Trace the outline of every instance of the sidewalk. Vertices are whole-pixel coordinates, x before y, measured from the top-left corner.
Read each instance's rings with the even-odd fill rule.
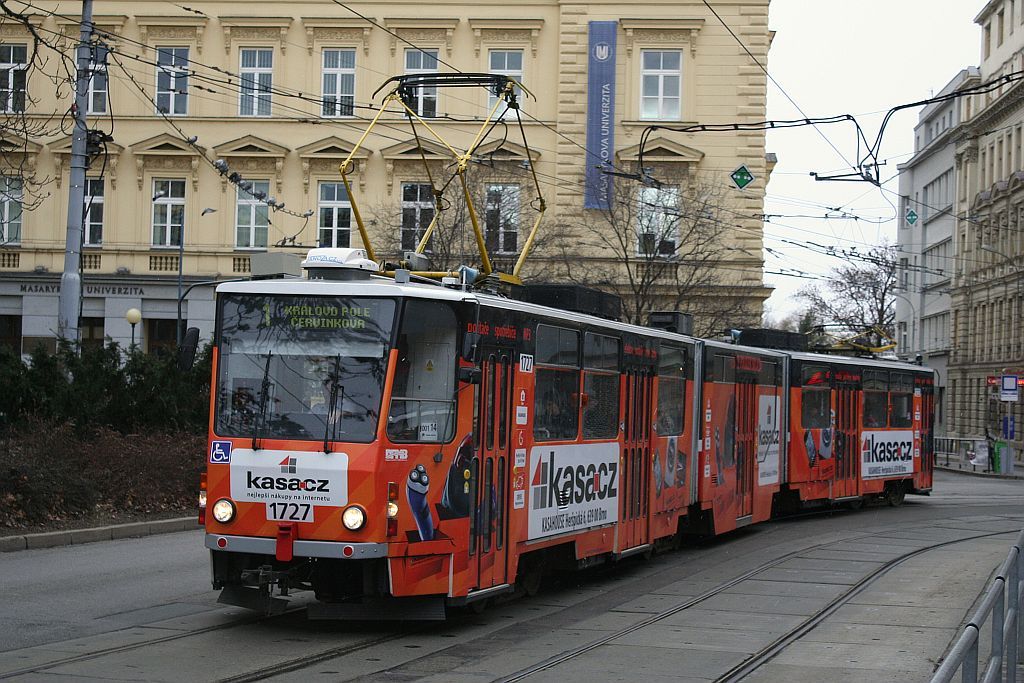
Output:
[[[936,459],[936,470],[947,471],[999,479],[1024,479],[1024,464],[1016,462],[1014,464],[1014,470],[1012,474],[1004,474],[987,471],[984,467],[972,465],[967,461],[960,461],[955,458],[950,458],[948,464],[943,456],[937,454]]]
[[[4,552],[72,545],[134,537],[141,537],[157,534],[193,530],[198,528],[196,516],[185,517],[62,531],[8,536],[0,536],[0,552]]]

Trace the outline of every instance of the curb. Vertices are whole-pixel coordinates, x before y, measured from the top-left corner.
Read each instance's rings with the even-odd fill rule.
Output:
[[[158,534],[194,530],[199,528],[196,517],[186,517],[71,530],[0,537],[0,553],[32,549],[48,548],[121,539],[133,537],[142,537]]]
[[[940,465],[936,463],[934,467],[938,470],[966,475],[976,477],[1006,480],[1024,480],[1024,475],[1014,475],[991,473],[980,471],[975,471]]]

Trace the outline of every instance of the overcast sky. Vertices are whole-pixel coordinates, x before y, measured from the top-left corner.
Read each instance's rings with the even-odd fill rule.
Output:
[[[777,32],[769,54],[768,72],[808,117],[853,114],[873,141],[886,110],[895,105],[924,99],[939,91],[961,68],[979,64],[980,29],[972,20],[986,3],[979,0],[771,0],[770,28]],[[889,161],[881,170],[888,194],[868,183],[819,182],[808,175],[812,170],[824,175],[849,169],[842,156],[854,162],[858,150],[852,124],[822,126],[770,131],[766,149],[779,157],[768,187],[765,214],[784,214],[765,223],[765,246],[777,254],[766,254],[766,271],[792,269],[822,276],[841,262],[777,239],[865,250],[883,239],[895,240],[898,181],[896,165],[908,159],[913,148],[913,130],[920,108],[898,113],[887,126],[879,157]],[[766,274],[765,281],[776,289],[766,307],[772,318],[781,318],[802,306],[793,294],[815,280]],[[768,119],[804,118],[778,87],[768,82]],[[867,220],[825,219],[827,207],[837,207]]]

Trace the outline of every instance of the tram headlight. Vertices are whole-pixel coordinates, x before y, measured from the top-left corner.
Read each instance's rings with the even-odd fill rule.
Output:
[[[221,523],[225,523],[229,522],[234,518],[236,510],[233,502],[225,498],[221,498],[213,505],[212,514],[215,520]]]
[[[387,516],[389,519],[393,519],[397,517],[399,512],[399,508],[397,504],[393,502],[389,501],[387,504]]]
[[[349,530],[356,531],[362,528],[366,521],[366,515],[364,510],[358,506],[354,505],[346,508],[343,513],[342,520],[345,527]]]

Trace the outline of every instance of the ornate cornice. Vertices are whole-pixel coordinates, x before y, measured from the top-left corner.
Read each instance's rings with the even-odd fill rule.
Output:
[[[362,20],[354,21],[331,17],[302,17],[301,19],[306,36],[307,50],[309,54],[313,55],[314,43],[319,42],[362,43],[364,55],[369,56],[370,36],[373,25]],[[373,22],[374,20],[371,16],[368,21]]]
[[[397,52],[398,38],[395,34],[406,40],[415,44],[422,43],[443,43],[447,57],[451,57],[454,31],[460,20],[456,18],[449,18],[426,17],[422,18],[384,18],[384,25],[393,32],[390,42],[390,50],[393,58]]]
[[[140,32],[140,41],[148,45],[154,39],[165,39],[191,42],[195,42],[198,51],[202,53],[203,41],[203,34],[208,21],[207,17],[175,16],[158,16],[136,15],[135,20]]]
[[[230,53],[233,41],[242,40],[255,40],[275,42],[279,43],[282,54],[286,53],[287,45],[287,32],[293,20],[289,17],[241,16],[226,16],[218,18],[225,36],[224,45],[226,54]]]
[[[624,18],[619,22],[625,33],[625,44],[627,56],[631,56],[635,41],[639,40],[646,43],[666,43],[680,45],[688,43],[690,48],[691,56],[696,56],[697,35],[704,24],[704,19],[688,19],[682,18],[674,19],[658,19]]]
[[[491,43],[529,43],[533,57],[537,56],[539,36],[544,23],[544,19],[512,19],[490,18],[470,18],[469,23],[474,35],[474,46],[475,54],[479,56],[484,41]]]

